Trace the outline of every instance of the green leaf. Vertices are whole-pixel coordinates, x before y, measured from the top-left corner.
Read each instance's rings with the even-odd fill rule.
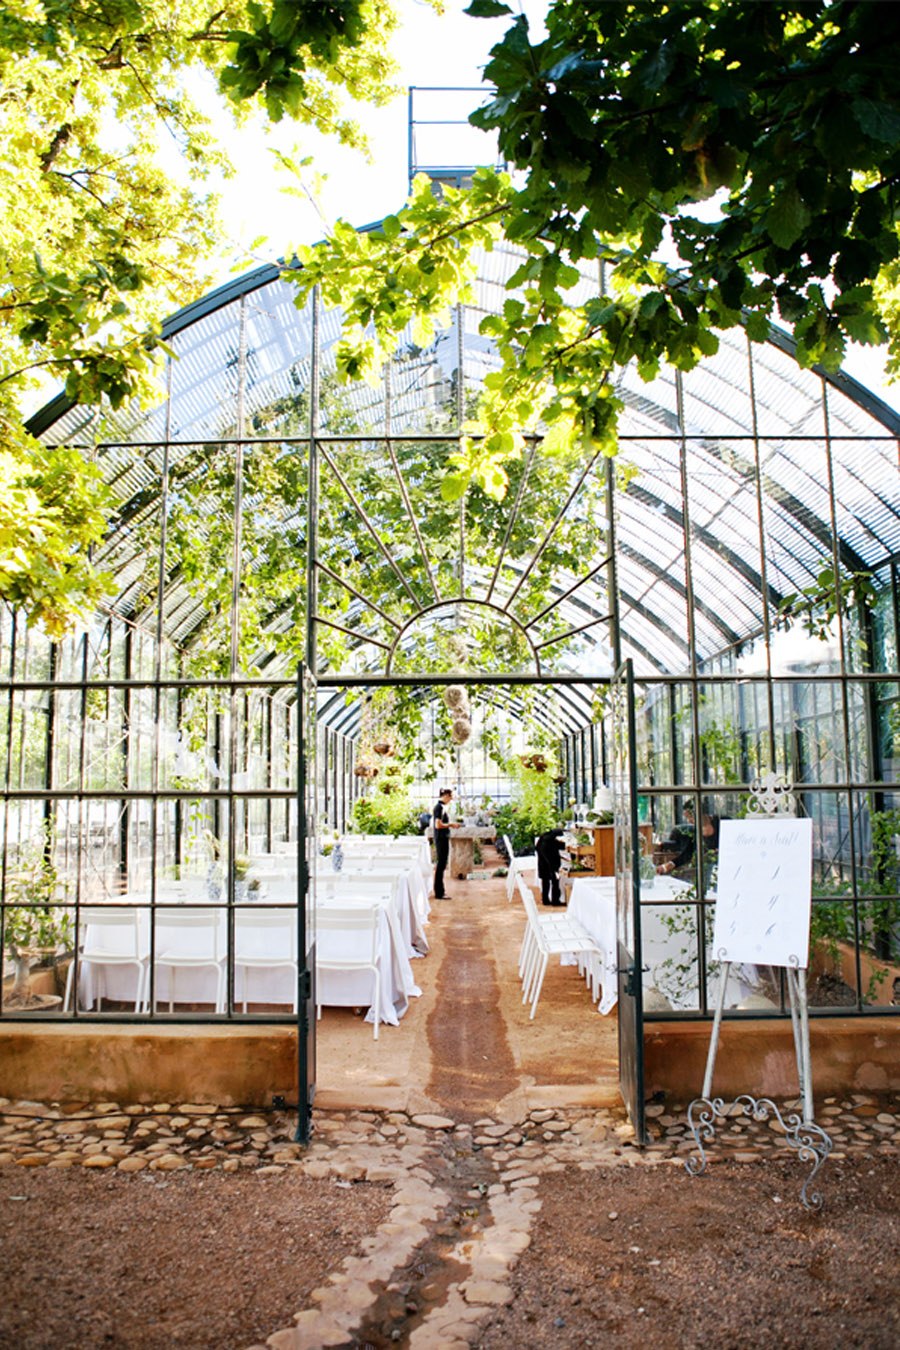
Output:
[[[656,50],[649,53],[643,60],[639,61],[634,73],[634,82],[647,92],[655,92],[663,86],[672,70],[675,58],[674,45],[664,40]]]
[[[755,342],[764,342],[768,340],[770,329],[770,324],[767,315],[757,311],[747,314],[745,320],[745,327],[749,337]]]
[[[896,108],[882,102],[866,98],[851,99],[850,107],[854,118],[861,130],[873,139],[895,147],[900,140],[900,113]]]
[[[863,311],[857,314],[841,315],[840,319],[841,325],[852,340],[863,345],[879,345],[885,343],[889,336],[888,329],[873,309]]]
[[[768,235],[778,247],[788,249],[796,243],[810,222],[810,214],[795,185],[791,185],[778,193],[774,202],[765,215],[765,224]]]
[[[513,13],[509,7],[500,0],[471,0],[470,4],[463,12],[474,18],[492,18]]]
[[[446,475],[441,482],[441,497],[444,502],[449,503],[457,501],[464,495],[468,484],[468,475],[463,473],[452,473]]]

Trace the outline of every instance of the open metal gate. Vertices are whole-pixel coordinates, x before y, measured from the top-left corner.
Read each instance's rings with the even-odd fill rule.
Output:
[[[298,1109],[297,1142],[309,1142],[316,1075],[315,956],[315,909],[313,857],[316,846],[317,780],[317,681],[307,666],[301,665],[298,672],[298,749],[297,800],[298,822],[297,843],[298,859],[297,948],[298,957],[297,1038],[298,1068]]]
[[[628,659],[618,670],[611,686],[613,719],[613,783],[616,836],[616,882],[619,1064],[620,1088],[638,1143],[647,1143],[644,1095],[642,968],[640,905],[640,838],[638,829],[633,667]]]

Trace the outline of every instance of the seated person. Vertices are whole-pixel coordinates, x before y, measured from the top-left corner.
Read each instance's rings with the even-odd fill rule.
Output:
[[[537,872],[541,881],[542,901],[544,905],[560,906],[564,903],[561,898],[559,874],[562,861],[567,855],[564,840],[564,832],[560,827],[545,832],[538,838],[536,846]]]
[[[684,823],[675,825],[667,838],[660,846],[660,853],[664,854],[657,867],[657,874],[666,875],[687,868],[693,860],[696,847],[696,833],[693,801],[689,801],[683,807]],[[719,848],[720,817],[704,811],[701,817],[701,831],[705,856]]]

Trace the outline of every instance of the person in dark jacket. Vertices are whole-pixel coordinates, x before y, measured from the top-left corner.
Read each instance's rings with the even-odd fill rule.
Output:
[[[696,848],[696,834],[693,802],[686,802],[683,808],[684,824],[676,825],[661,847],[662,858],[656,872],[662,875],[683,871],[693,860]],[[720,816],[704,811],[701,817],[701,830],[704,854],[717,851],[719,846]]]
[[[558,906],[562,905],[559,876],[562,856],[565,851],[564,832],[560,827],[545,832],[538,838],[536,846],[537,872],[541,882],[542,904]]]

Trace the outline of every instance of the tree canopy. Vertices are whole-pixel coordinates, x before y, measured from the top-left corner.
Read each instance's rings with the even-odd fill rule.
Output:
[[[552,0],[544,38],[532,42],[526,17],[515,17],[484,72],[495,93],[470,120],[497,135],[512,176],[481,170],[471,193],[446,192],[438,204],[424,181],[379,236],[358,237],[343,229],[319,249],[307,251],[295,279],[302,292],[318,281],[327,300],[343,303],[349,320],[339,361],[350,378],[378,365],[408,320],[425,332],[437,312],[464,295],[476,250],[503,236],[528,254],[511,278],[501,314],[486,317],[481,329],[495,341],[503,367],[488,379],[477,436],[468,441],[447,492],[461,494],[473,482],[501,496],[506,488],[506,462],[522,453],[517,431],[543,423],[553,445],[613,440],[618,410],[610,375],[631,360],[650,379],[664,358],[685,371],[718,348],[717,330],[743,323],[751,339],[764,341],[774,320],[793,332],[799,363],[837,369],[848,341],[892,344],[893,369],[900,367],[898,220],[900,181],[900,87],[896,79],[900,8],[839,0],[762,4],[749,0],[672,0],[666,4],[600,0]],[[568,293],[583,279],[586,264],[597,270],[596,294],[578,305]],[[499,0],[472,0],[470,15],[493,18],[511,11]]]
[[[159,397],[160,328],[164,317],[209,287],[213,258],[222,264],[224,234],[213,189],[216,175],[229,172],[227,149],[214,136],[207,113],[211,89],[236,123],[257,113],[274,121],[286,116],[360,145],[363,133],[347,112],[347,98],[384,103],[393,92],[389,42],[396,18],[388,0],[192,0],[10,0],[0,9],[0,134],[4,148],[0,174],[0,432],[4,479],[18,506],[3,519],[0,594],[57,630],[71,613],[95,601],[102,584],[83,555],[108,504],[100,479],[82,457],[38,448],[25,431],[22,412],[25,398],[40,376],[61,382],[70,398],[89,405]],[[66,494],[81,505],[82,528],[61,505]]]
[[[518,478],[527,433],[540,429],[549,458],[616,452],[615,373],[629,361],[650,379],[664,359],[685,371],[718,348],[717,330],[743,323],[751,339],[763,340],[775,320],[792,330],[801,364],[837,368],[847,340],[891,344],[891,361],[900,369],[900,274],[897,209],[900,168],[900,93],[894,73],[899,8],[842,0],[670,0],[668,4],[599,0],[551,0],[540,39],[499,0],[471,0],[472,19],[510,14],[510,25],[486,67],[490,98],[471,120],[497,135],[510,172],[478,171],[471,190],[434,192],[427,178],[416,183],[408,204],[368,235],[340,223],[328,240],[284,268],[302,303],[313,286],[346,316],[337,368],[348,381],[377,374],[410,322],[414,343],[426,343],[450,306],[465,298],[480,252],[503,238],[524,250],[500,310],[482,321],[499,357],[476,418],[447,461],[442,488],[447,504],[474,490],[498,504]],[[360,133],[341,108],[345,96],[381,101],[389,94],[391,0],[181,0],[10,0],[0,14],[0,123],[7,151],[0,173],[0,262],[5,283],[0,308],[0,403],[5,477],[22,508],[5,518],[0,593],[57,628],[103,586],[84,557],[108,504],[100,478],[83,459],[35,448],[21,424],[22,395],[39,372],[59,377],[74,400],[115,405],[149,395],[163,348],[158,336],[163,314],[202,291],[219,236],[211,183],[228,158],[201,111],[197,80],[215,88],[237,122],[257,109],[270,118],[292,117],[354,141]],[[67,551],[60,504],[69,482],[85,523]]]

